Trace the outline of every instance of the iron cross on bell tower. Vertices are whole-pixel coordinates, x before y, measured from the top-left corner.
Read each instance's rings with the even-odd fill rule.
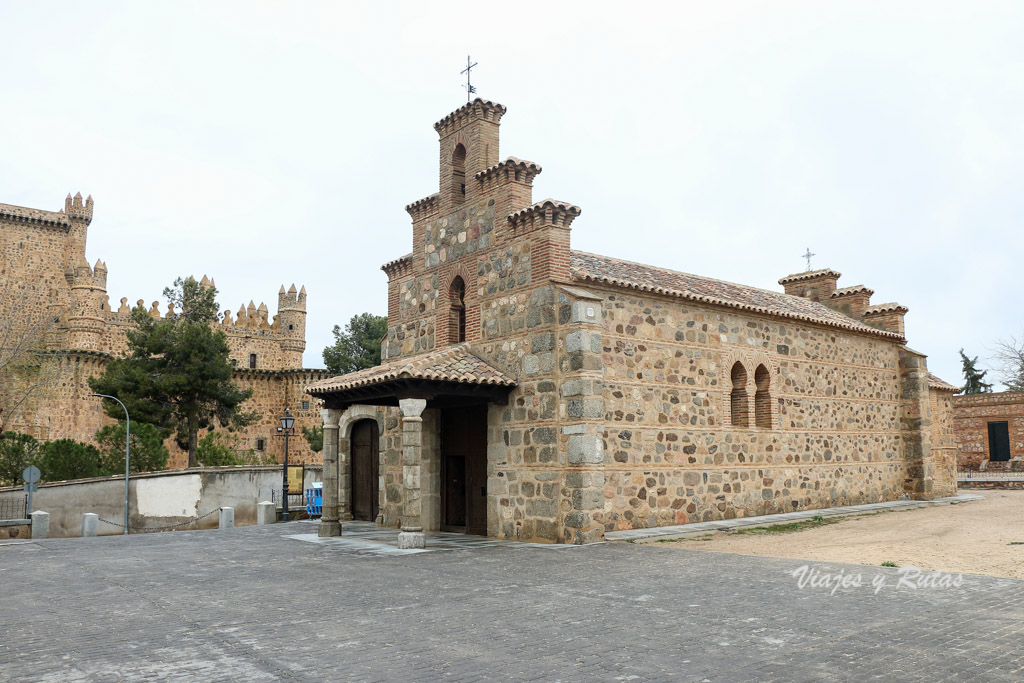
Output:
[[[467,81],[465,87],[467,94],[467,103],[471,101],[472,94],[476,93],[476,89],[473,85],[472,87],[470,78],[471,74],[471,69],[477,66],[477,63],[471,62],[471,58],[467,54],[467,68],[460,72],[467,75]]]
[[[806,253],[801,256],[807,260],[807,272],[811,272],[811,258],[817,254],[812,253],[808,247]]]

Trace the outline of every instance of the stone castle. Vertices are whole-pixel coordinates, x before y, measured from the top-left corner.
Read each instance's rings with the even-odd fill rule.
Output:
[[[46,325],[45,345],[58,363],[55,395],[49,395],[11,417],[6,427],[44,439],[70,438],[90,443],[99,427],[112,422],[103,412],[98,399],[89,398],[88,378],[101,372],[106,361],[126,351],[126,331],[131,325],[128,298],[121,298],[118,307],[111,306],[106,290],[107,266],[100,259],[91,267],[85,257],[87,233],[93,217],[94,199],[68,195],[61,211],[47,211],[0,204],[0,236],[3,246],[5,288],[0,305],[0,315],[15,319],[37,318]],[[226,334],[236,368],[235,383],[255,391],[244,409],[260,412],[261,420],[241,433],[241,447],[283,457],[281,439],[271,438],[286,408],[292,410],[297,426],[317,424],[318,406],[304,391],[305,384],[327,375],[327,371],[302,369],[302,354],[305,347],[306,291],[292,287],[278,291],[278,313],[271,320],[266,304],[242,306],[235,316],[225,310],[219,326]],[[297,463],[317,461],[303,438],[294,439],[288,453]],[[170,443],[172,455],[168,467],[185,467],[188,456]],[[175,314],[172,307],[162,313],[156,300],[147,308],[154,318]],[[216,285],[204,276],[203,284]],[[145,306],[140,298],[135,305]]]
[[[869,287],[838,287],[839,273],[828,268],[781,278],[782,293],[573,250],[569,238],[582,209],[568,202],[531,197],[539,164],[499,155],[499,127],[507,108],[478,98],[433,124],[439,138],[439,191],[409,205],[412,251],[382,266],[388,278],[388,330],[379,367],[312,383],[308,392],[324,401],[324,503],[321,535],[339,535],[339,521],[356,518],[403,529],[406,544],[420,543],[422,530],[447,529],[510,539],[571,543],[595,542],[611,531],[891,500],[905,495],[922,500],[956,493],[950,386],[928,374],[925,357],[906,346],[903,321],[908,308],[896,303],[872,305]]]

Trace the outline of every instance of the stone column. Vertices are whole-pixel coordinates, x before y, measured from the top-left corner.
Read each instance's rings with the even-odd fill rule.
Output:
[[[338,520],[341,522],[353,520],[352,507],[352,467],[351,432],[352,420],[346,419],[340,421],[344,423],[338,431],[337,450],[337,464]]]
[[[318,537],[332,537],[341,535],[341,525],[339,521],[339,510],[338,501],[339,493],[338,470],[339,420],[343,411],[324,408],[321,412],[323,423],[323,500],[321,521],[318,528]]]
[[[425,546],[425,539],[422,529],[422,493],[421,489],[423,434],[423,420],[421,416],[426,406],[425,399],[401,399],[399,403],[402,414],[402,453],[403,475],[403,495],[401,529],[398,542],[400,548],[421,548]]]

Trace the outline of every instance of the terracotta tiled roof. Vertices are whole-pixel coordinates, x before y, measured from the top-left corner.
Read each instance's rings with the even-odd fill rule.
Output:
[[[873,290],[863,285],[857,285],[836,289],[830,296],[830,298],[838,298],[858,293],[865,293],[869,296],[875,293]]]
[[[512,168],[527,172],[534,176],[542,172],[542,167],[535,163],[530,161],[520,159],[516,157],[510,156],[506,160],[477,173],[474,177],[477,179],[482,179],[499,171],[504,168]]]
[[[570,259],[571,276],[579,280],[605,283],[623,287],[673,296],[704,303],[816,323],[902,341],[901,335],[870,327],[818,303],[799,297],[670,270],[577,251],[572,251]]]
[[[70,219],[63,211],[57,212],[35,209],[0,203],[0,217],[10,218],[21,221],[32,222],[63,226],[70,226]]]
[[[928,375],[928,387],[942,391],[957,392],[961,391],[961,388],[949,384],[930,372]]]
[[[319,381],[307,387],[306,391],[313,395],[337,392],[373,385],[400,379],[414,379],[471,384],[480,384],[511,387],[516,385],[516,381],[471,352],[465,343],[402,359],[379,366]]]
[[[794,274],[781,278],[778,282],[783,285],[812,279],[822,276],[828,275],[837,279],[841,277],[841,273],[830,269],[818,269],[820,270],[808,271]]]
[[[897,302],[889,302],[868,307],[865,311],[865,315],[875,315],[890,312],[900,312],[905,313],[909,311],[907,307]]]

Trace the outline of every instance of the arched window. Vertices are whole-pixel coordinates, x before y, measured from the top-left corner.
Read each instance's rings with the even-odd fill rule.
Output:
[[[736,362],[733,366],[731,372],[731,381],[732,385],[731,396],[731,422],[732,426],[749,427],[749,414],[748,399],[746,388],[748,378],[747,373],[742,363]]]
[[[454,205],[462,204],[465,198],[466,190],[466,182],[465,165],[467,153],[465,146],[459,142],[454,149],[452,159],[452,199]]]
[[[758,366],[755,372],[755,380],[756,390],[754,403],[755,417],[755,425],[760,428],[772,428],[770,385],[770,372],[763,364]]]
[[[456,276],[452,281],[449,292],[449,297],[451,306],[449,320],[449,341],[452,343],[460,343],[465,341],[466,316],[465,307],[465,284],[461,276]]]

